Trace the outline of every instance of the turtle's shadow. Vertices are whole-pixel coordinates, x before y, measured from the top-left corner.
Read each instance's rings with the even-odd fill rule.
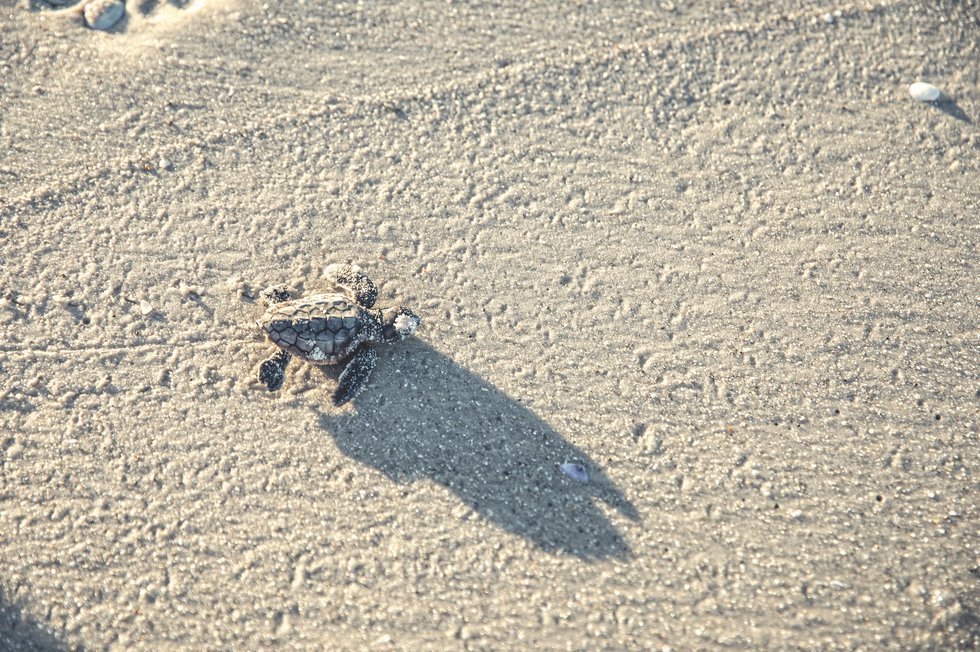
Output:
[[[381,359],[367,390],[356,400],[356,412],[320,413],[320,425],[332,435],[340,449],[354,460],[376,468],[398,483],[427,478],[453,491],[462,501],[486,519],[550,552],[565,553],[588,559],[629,556],[629,546],[595,501],[601,500],[631,520],[638,520],[637,511],[594,461],[520,403],[424,343],[416,340],[401,345],[394,357]],[[572,461],[584,464],[590,473],[589,484],[581,484],[561,474],[558,464]]]
[[[0,583],[0,649],[11,652],[20,651],[54,651],[76,649],[59,639],[43,625],[28,616],[23,612],[22,605],[17,601],[9,600],[4,586]]]

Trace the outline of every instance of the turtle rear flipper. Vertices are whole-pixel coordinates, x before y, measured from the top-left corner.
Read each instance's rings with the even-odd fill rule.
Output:
[[[285,376],[285,369],[292,357],[287,351],[280,350],[273,356],[262,363],[260,367],[259,378],[262,383],[271,391],[275,391],[281,388],[283,384]]]
[[[372,371],[376,364],[378,358],[376,350],[371,345],[362,345],[357,350],[346,366],[339,378],[339,384],[333,395],[332,399],[335,406],[339,407],[353,399],[363,390]]]
[[[324,269],[323,276],[355,299],[358,303],[366,308],[371,308],[376,301],[378,292],[374,282],[355,265],[343,264],[331,264]]]

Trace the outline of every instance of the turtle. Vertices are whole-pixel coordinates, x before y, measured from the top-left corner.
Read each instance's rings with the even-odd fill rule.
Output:
[[[333,404],[339,407],[354,399],[364,388],[378,358],[376,346],[400,341],[413,334],[421,323],[421,319],[407,307],[374,308],[378,292],[374,283],[357,265],[331,264],[324,269],[323,276],[333,283],[335,291],[293,299],[291,289],[283,285],[269,287],[260,294],[268,307],[257,323],[278,350],[259,366],[259,380],[272,392],[280,389],[284,381],[285,369],[293,356],[316,365],[344,365],[337,388],[332,396]]]

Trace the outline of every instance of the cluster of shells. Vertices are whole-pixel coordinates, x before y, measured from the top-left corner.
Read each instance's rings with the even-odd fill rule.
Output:
[[[107,30],[114,26],[125,14],[125,0],[88,0],[82,6],[81,13],[86,26],[99,30]],[[63,7],[76,4],[78,0],[48,0],[49,3],[56,6]]]

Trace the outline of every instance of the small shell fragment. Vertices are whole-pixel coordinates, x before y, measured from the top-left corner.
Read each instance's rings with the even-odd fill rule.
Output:
[[[577,463],[568,462],[560,465],[559,467],[562,472],[569,477],[581,483],[587,483],[589,480],[588,470],[582,465]]]
[[[923,102],[932,102],[940,99],[942,94],[939,88],[931,84],[924,82],[915,82],[909,86],[909,92],[912,97],[918,101]]]
[[[141,300],[139,304],[140,313],[144,316],[146,316],[153,312],[153,306],[149,302],[145,300]]]

